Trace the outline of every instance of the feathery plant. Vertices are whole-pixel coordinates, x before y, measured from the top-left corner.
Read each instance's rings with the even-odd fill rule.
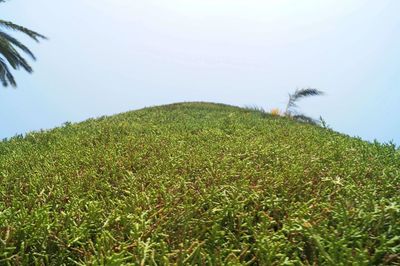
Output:
[[[21,54],[21,52],[25,54],[31,58],[31,59],[36,60],[35,56],[29,48],[5,31],[21,32],[26,35],[30,38],[37,42],[41,39],[46,39],[46,37],[36,32],[8,21],[2,20],[0,18],[0,81],[5,88],[9,85],[16,88],[17,84],[16,81],[11,71],[11,68],[15,70],[23,69],[29,73],[33,72],[32,68],[25,58]],[[1,4],[7,0],[0,0]]]
[[[285,116],[293,118],[300,121],[309,123],[313,124],[317,124],[320,123],[316,120],[310,117],[303,114],[297,112],[296,109],[298,107],[297,102],[303,98],[304,98],[312,96],[320,96],[324,94],[325,93],[317,89],[311,88],[304,88],[302,89],[297,89],[293,94],[289,94],[289,99],[285,112]]]

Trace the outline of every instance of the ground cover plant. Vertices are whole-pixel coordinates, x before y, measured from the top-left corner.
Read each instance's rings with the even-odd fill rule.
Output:
[[[400,264],[400,154],[394,145],[364,142],[317,126],[259,112],[230,106],[205,103],[184,103],[145,109],[74,124],[68,123],[51,131],[30,133],[23,137],[18,136],[0,143],[0,265],[165,265],[172,264],[225,265],[343,265]]]

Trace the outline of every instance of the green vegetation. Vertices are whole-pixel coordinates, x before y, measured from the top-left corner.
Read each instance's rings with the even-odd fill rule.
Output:
[[[18,136],[0,143],[0,265],[60,265],[64,264],[113,265],[129,264],[136,265],[198,264],[203,265],[237,264],[282,265],[320,264],[335,265],[400,264],[400,152],[392,145],[370,143],[309,124],[230,106],[204,103],[184,103],[145,109],[64,126],[50,131],[29,133],[24,137]]]
[[[12,31],[22,33],[34,40],[38,42],[40,38],[41,39],[45,39],[46,37],[38,33],[21,26],[15,24],[11,22],[0,19],[0,83],[6,87],[10,84],[11,86],[16,87],[17,85],[16,81],[10,69],[11,66],[15,71],[21,68],[31,74],[33,70],[25,58],[21,55],[20,50],[34,60],[36,59],[34,55],[31,50],[17,39],[12,36],[5,31],[4,30]],[[0,3],[5,2],[5,0],[0,0]]]

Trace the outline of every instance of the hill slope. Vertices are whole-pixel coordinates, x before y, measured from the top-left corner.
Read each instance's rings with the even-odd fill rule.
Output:
[[[372,144],[317,127],[230,106],[202,103],[186,103],[145,109],[64,126],[47,132],[29,134],[25,137],[16,137],[0,143],[0,264],[108,264],[135,263],[145,265],[177,263],[192,264],[291,264],[295,263],[336,265],[353,262],[379,264],[400,263],[400,196],[399,192],[400,166],[400,153],[388,145]]]

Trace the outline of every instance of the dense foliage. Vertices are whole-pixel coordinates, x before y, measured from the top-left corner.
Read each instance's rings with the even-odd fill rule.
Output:
[[[37,132],[15,137],[0,143],[0,264],[18,265],[33,264],[67,265],[81,264],[134,265],[198,264],[202,265],[229,264],[289,265],[310,264],[342,265],[357,264],[400,264],[400,153],[394,146],[369,143],[312,125],[241,108],[205,103],[187,103],[145,109],[64,126],[47,132]]]

